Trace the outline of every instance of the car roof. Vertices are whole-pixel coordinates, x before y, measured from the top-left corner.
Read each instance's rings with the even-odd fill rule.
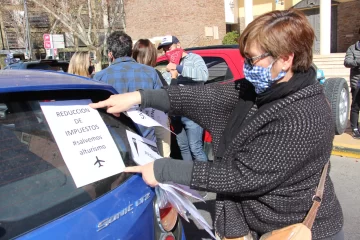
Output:
[[[185,51],[200,50],[218,49],[239,49],[239,45],[235,45],[235,44],[233,45],[215,45],[200,47],[193,47],[184,49]]]
[[[187,52],[193,52],[201,55],[204,53],[215,52],[224,51],[228,51],[232,52],[235,50],[238,54],[239,50],[239,45],[234,44],[232,45],[214,45],[199,47],[195,47],[185,48],[184,50]],[[164,55],[162,55],[157,58],[157,63],[168,60],[166,56]]]
[[[70,74],[66,73],[56,72],[52,71],[30,70],[0,70],[0,93],[9,92],[35,91],[48,90],[60,90],[83,89],[92,89],[107,90],[111,92],[116,93],[116,92],[112,86],[104,83],[92,80],[88,78]]]
[[[38,60],[24,61],[19,61],[18,63],[26,64],[39,63],[68,63],[70,62],[61,60],[53,59],[40,59],[42,60]]]

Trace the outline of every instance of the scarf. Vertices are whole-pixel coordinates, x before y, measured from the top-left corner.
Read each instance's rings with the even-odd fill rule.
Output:
[[[307,72],[296,72],[289,81],[276,84],[273,84],[269,89],[262,93],[256,95],[254,87],[246,87],[242,88],[243,85],[249,85],[242,82],[246,81],[250,84],[246,79],[237,80],[235,84],[235,88],[240,88],[239,95],[239,99],[232,113],[231,114],[222,136],[220,139],[219,146],[216,155],[217,159],[222,158],[226,150],[234,139],[244,127],[249,122],[256,116],[271,107],[277,100],[282,99],[306,87],[317,83],[316,74],[315,69],[311,67]],[[246,120],[246,117],[255,103],[257,105],[258,111],[250,118]],[[247,91],[242,91],[243,89]]]

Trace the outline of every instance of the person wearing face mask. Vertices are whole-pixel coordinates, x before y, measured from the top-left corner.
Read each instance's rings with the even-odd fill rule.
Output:
[[[132,92],[141,89],[159,89],[163,86],[156,71],[153,67],[138,63],[132,57],[132,45],[133,43],[131,37],[122,31],[116,31],[111,33],[107,39],[108,55],[111,64],[110,66],[95,74],[94,79],[111,85],[115,88],[118,93]],[[156,142],[156,139],[153,128],[147,128],[139,126],[140,131],[142,132],[143,136],[152,141]]]
[[[151,106],[173,114],[187,116],[212,133],[215,158],[213,162],[197,162],[178,161],[171,159],[159,159],[144,166],[126,167],[125,172],[141,173],[146,184],[156,187],[159,183],[172,182],[187,185],[194,189],[217,193],[215,208],[214,228],[218,239],[257,240],[266,233],[298,223],[304,223],[309,234],[306,238],[299,238],[297,231],[287,237],[271,238],[281,240],[285,239],[344,240],[343,215],[327,166],[330,158],[334,136],[334,125],[330,107],[324,94],[322,86],[316,81],[316,72],[311,66],[313,57],[314,31],[303,12],[295,9],[281,11],[273,11],[259,16],[245,28],[240,37],[239,44],[240,51],[245,60],[244,67],[245,78],[226,84],[185,87],[171,86],[167,89],[138,91],[124,95],[118,95],[99,103],[90,104],[94,108],[106,107],[109,113],[118,113],[126,110],[136,102],[145,108]]]
[[[202,57],[194,53],[188,53],[183,50],[177,37],[173,36],[165,36],[162,40],[158,47],[158,50],[163,49],[165,56],[168,58],[169,62],[166,68],[167,71],[163,75],[166,81],[171,85],[203,85],[207,81],[209,76],[207,67]],[[193,159],[199,161],[207,161],[207,157],[203,149],[203,143],[202,139],[203,135],[203,128],[186,116],[175,116],[171,118],[171,123],[176,134],[176,138],[181,154],[182,159],[186,161],[192,161]]]
[[[351,87],[352,101],[350,113],[350,123],[351,125],[353,138],[360,139],[359,119],[360,103],[360,41],[358,41],[349,47],[346,53],[344,64],[346,68],[351,68],[350,73],[350,83]],[[360,34],[360,27],[359,29],[359,36]]]

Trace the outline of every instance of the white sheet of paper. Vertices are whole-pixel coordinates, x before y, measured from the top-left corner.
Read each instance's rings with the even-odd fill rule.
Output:
[[[171,195],[174,198],[171,198],[172,203],[181,206],[178,208],[182,209],[186,209],[189,212],[193,219],[194,220],[198,222],[215,240],[215,237],[211,230],[212,228],[206,221],[204,218],[190,200],[182,195],[175,189],[170,185],[168,184],[162,184],[160,183],[159,185],[162,189],[166,191],[169,196]]]
[[[183,193],[188,196],[192,197],[198,200],[205,202],[204,198],[195,190],[194,190],[187,186],[179,184],[173,183],[167,183],[168,186],[173,188]]]
[[[111,136],[108,129],[97,110],[92,109],[88,105],[92,100],[86,99],[84,100],[58,101],[50,102],[41,102],[40,105],[53,134],[65,162],[72,176],[77,187],[80,187],[116,174],[122,172],[125,167],[123,160],[112,137]]]
[[[168,124],[168,115],[163,112],[152,108],[148,108],[141,110],[136,108],[132,108],[126,112],[129,117],[136,123],[146,127],[153,127],[158,126],[163,127],[168,130],[170,131],[167,124]]]
[[[162,157],[156,152],[157,148],[156,143],[155,143],[132,132],[128,131],[126,131],[134,161],[139,165],[144,165]]]

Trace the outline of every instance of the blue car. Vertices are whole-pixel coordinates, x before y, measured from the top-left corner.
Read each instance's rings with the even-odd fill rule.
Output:
[[[105,99],[117,92],[110,86],[81,77],[62,73],[25,70],[9,70],[0,72],[0,239],[128,239],[144,240],[149,239],[159,240],[186,239],[181,222],[175,209],[169,206],[163,209],[158,208],[154,190],[145,184],[140,175],[125,173],[118,174],[87,185],[78,189],[62,157],[48,124],[38,102],[46,101],[90,99],[95,102]],[[126,134],[126,130],[138,133],[135,124],[123,114],[119,117],[107,114],[105,110],[98,110],[116,144],[126,166],[136,165],[132,158]]]

